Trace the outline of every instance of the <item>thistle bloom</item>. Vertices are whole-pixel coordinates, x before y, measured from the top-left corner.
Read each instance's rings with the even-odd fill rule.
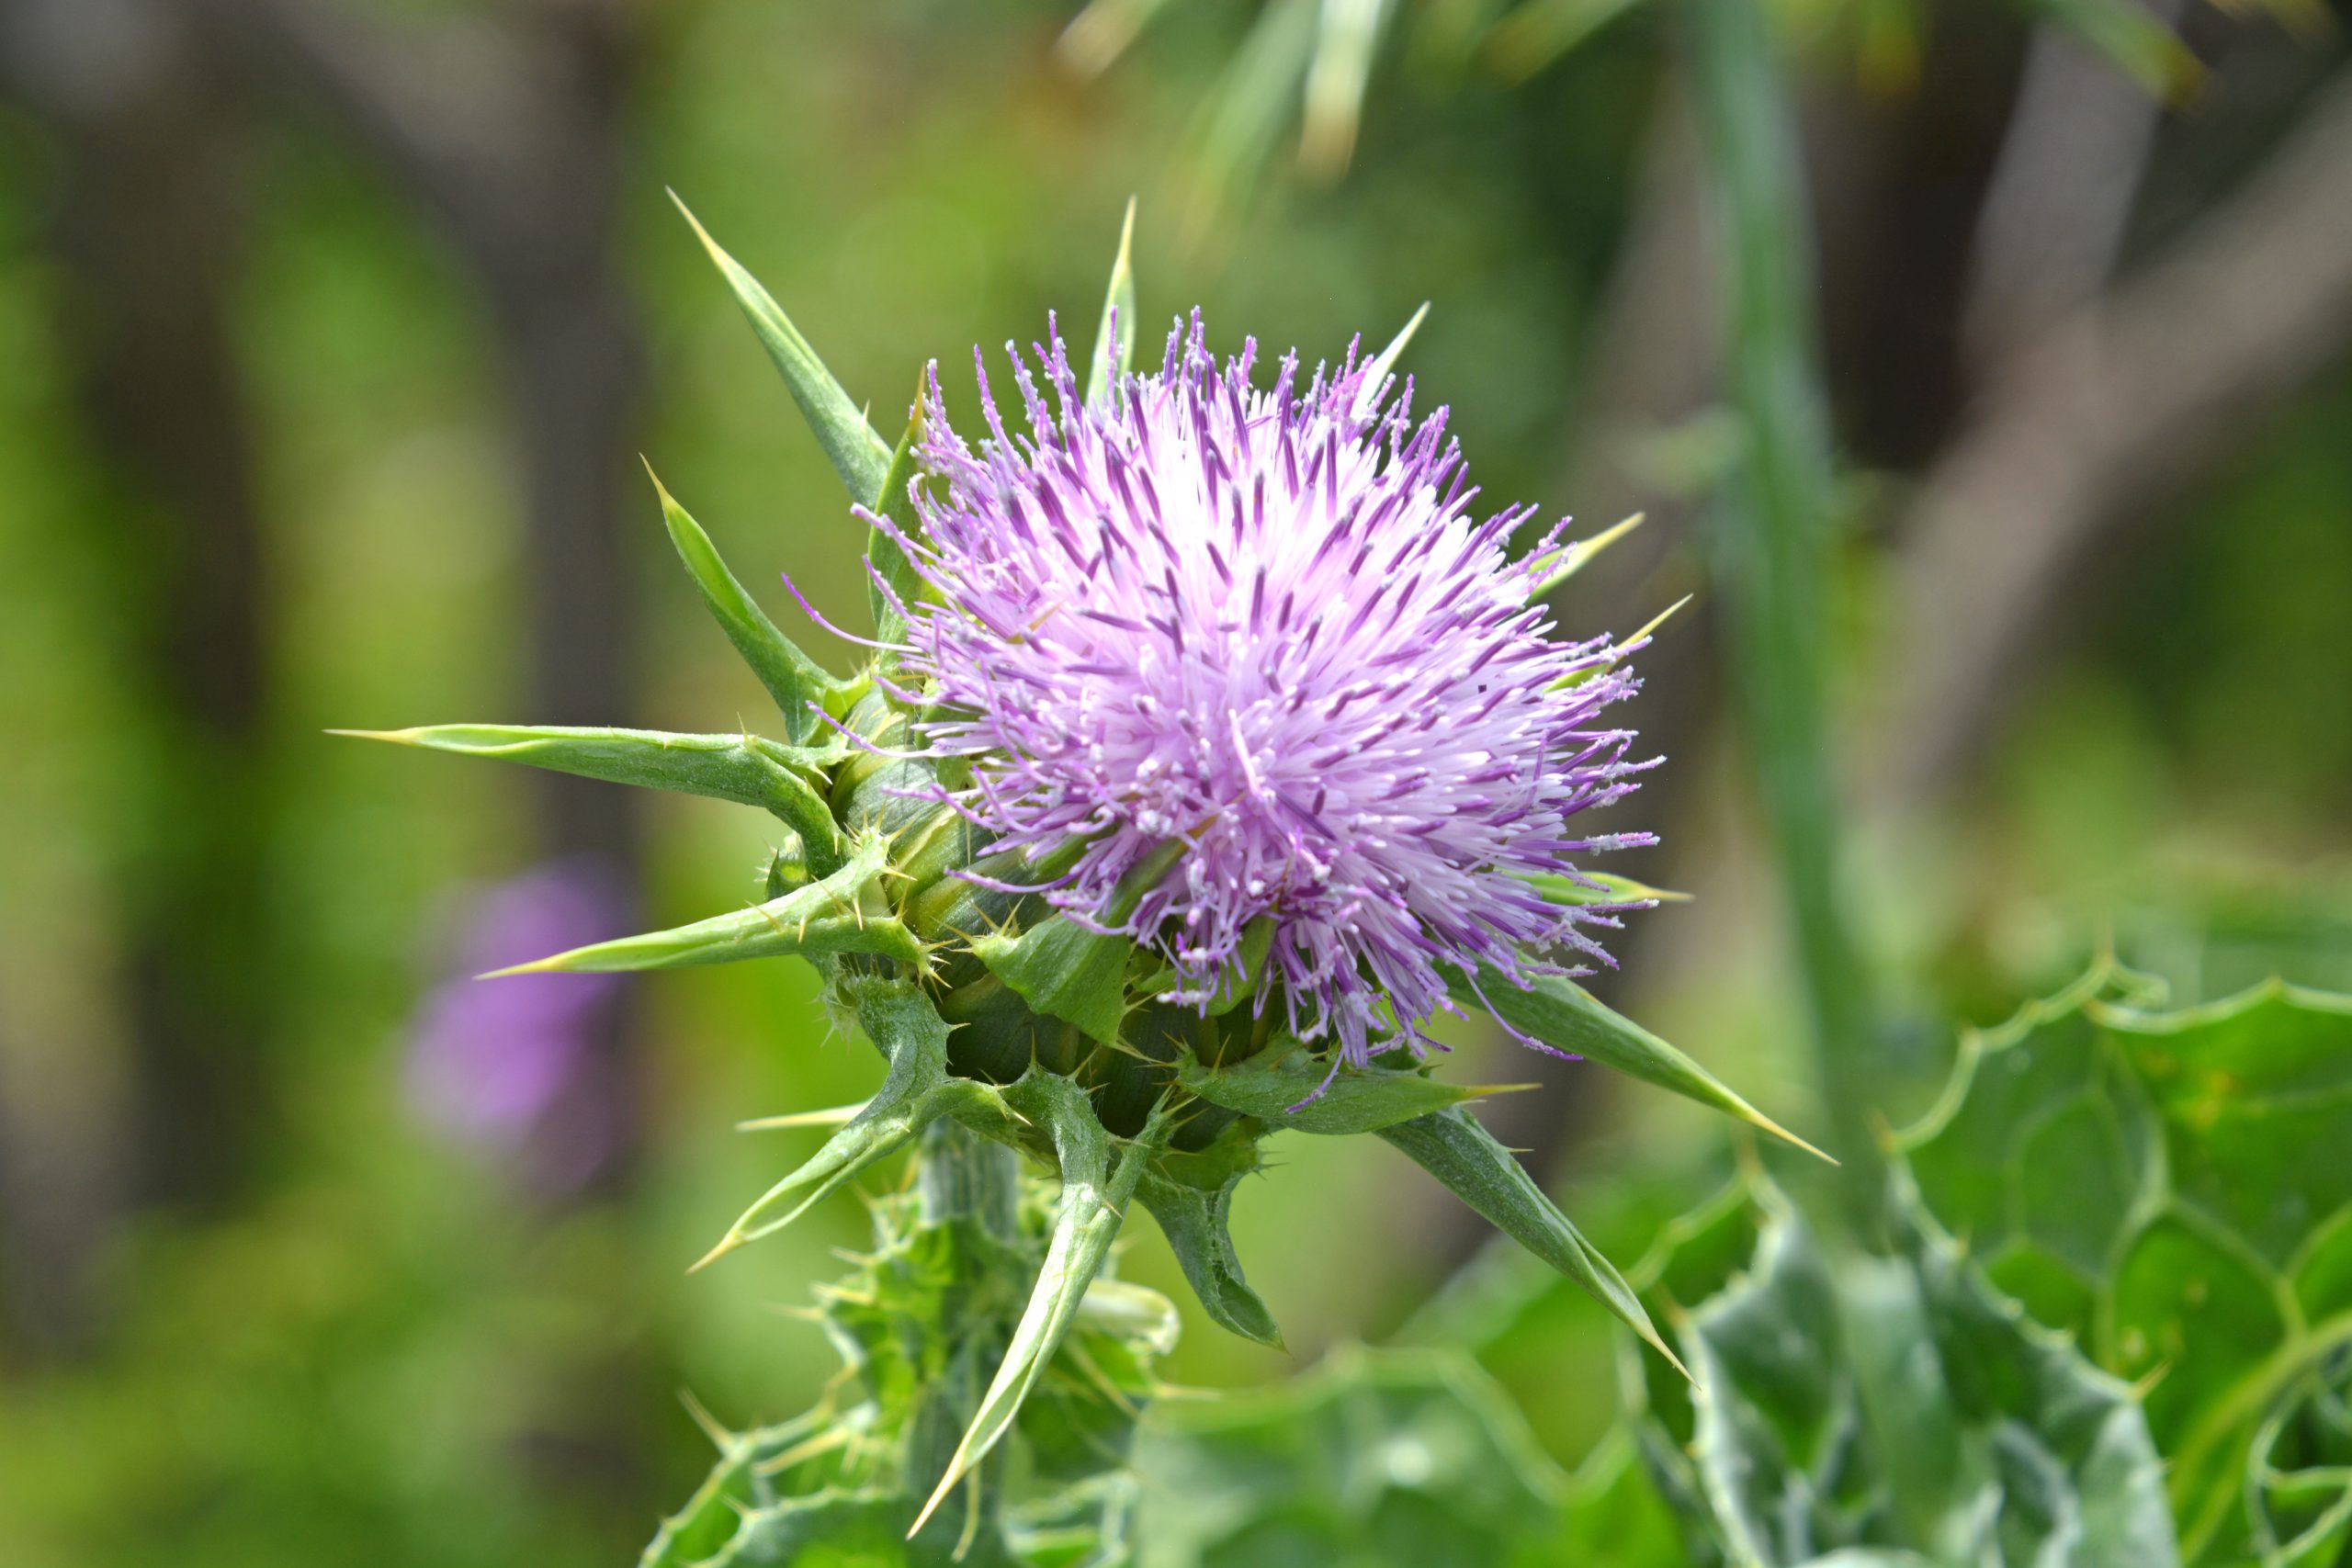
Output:
[[[928,684],[932,751],[972,759],[971,785],[947,797],[1006,849],[1040,856],[1075,840],[1086,845],[1074,868],[1039,890],[1073,920],[1131,936],[1162,954],[1178,979],[1166,999],[1206,1006],[1244,976],[1246,942],[1266,942],[1260,1009],[1279,993],[1293,1033],[1359,1065],[1396,1040],[1425,1050],[1419,1026],[1449,1002],[1447,970],[1476,979],[1483,964],[1514,985],[1607,956],[1585,928],[1612,924],[1622,903],[1564,907],[1539,894],[1529,876],[1581,877],[1576,858],[1648,836],[1577,837],[1570,819],[1634,788],[1630,731],[1599,727],[1600,716],[1637,684],[1610,638],[1560,642],[1537,592],[1557,527],[1516,562],[1506,548],[1534,509],[1511,507],[1480,520],[1442,407],[1416,424],[1410,399],[1355,353],[1301,385],[1295,355],[1283,358],[1270,389],[1253,386],[1254,341],[1220,367],[1197,315],[1170,334],[1159,372],[1120,378],[1099,404],[1080,396],[1058,333],[1033,348],[1054,402],[1012,355],[1029,434],[1009,434],[978,365],[989,436],[975,450],[949,427],[934,366],[925,396],[918,539],[900,539],[939,601],[910,606],[903,671]]]
[[[728,1228],[705,1262],[788,1226],[814,1203],[920,1139],[921,1198],[886,1206],[862,1319],[827,1315],[846,1353],[868,1327],[928,1359],[1002,1359],[943,1472],[931,1434],[948,1407],[865,1362],[871,1399],[723,1438],[714,1481],[655,1538],[647,1561],[671,1561],[696,1541],[726,1559],[859,1539],[910,1520],[910,1537],[1017,1556],[1015,1517],[1112,1549],[1125,1483],[1082,1460],[1124,1452],[1124,1426],[1023,1413],[1042,1377],[1090,1387],[1131,1422],[1130,1402],[1073,1336],[1125,1213],[1141,1203],[1157,1219],[1204,1310],[1244,1337],[1282,1343],[1268,1305],[1250,1288],[1227,1227],[1238,1186],[1284,1129],[1382,1136],[1590,1294],[1673,1364],[1639,1298],[1460,1102],[1475,1093],[1375,1055],[1430,1043],[1419,1033],[1432,1015],[1475,999],[1529,1045],[1573,1048],[1770,1133],[1789,1136],[1691,1059],[1557,976],[1606,959],[1591,931],[1645,896],[1577,869],[1586,853],[1647,837],[1577,837],[1575,818],[1634,788],[1630,734],[1600,720],[1634,685],[1624,657],[1644,639],[1559,641],[1541,600],[1611,536],[1512,550],[1525,508],[1479,517],[1442,411],[1416,422],[1408,386],[1351,352],[1334,372],[1283,361],[1270,388],[1253,386],[1254,347],[1220,367],[1197,318],[1174,333],[1154,374],[1112,368],[1125,360],[1108,310],[1100,387],[1084,397],[1051,330],[1035,355],[1047,392],[1014,355],[1029,431],[1016,439],[981,379],[987,438],[960,439],[946,416],[934,367],[904,524],[865,509],[886,655],[846,679],[831,675],[781,633],[727,567],[710,536],[665,490],[661,513],[681,559],[719,626],[775,700],[783,738],[514,725],[445,725],[376,733],[380,739],[728,801],[767,813],[792,839],[770,863],[763,899],[666,931],[596,941],[567,928],[572,902],[527,900],[487,931],[504,958],[508,925],[587,943],[501,971],[509,976],[602,976],[797,954],[816,966],[832,1016],[854,1020],[888,1070],[869,1100]],[[437,1005],[415,1054],[420,1097],[456,1107],[469,1127],[541,1121],[571,1069],[593,1070],[594,978],[503,1010]],[[714,243],[705,240],[852,497],[872,499],[900,464],[774,299]],[[973,1140],[1007,1145],[1057,1178],[1049,1206],[1040,1190],[1012,1225],[1008,1168]],[[1148,1381],[1165,1327],[1148,1329],[1112,1358]],[[1001,1439],[1030,1442],[1036,1463],[982,1468]],[[888,1216],[910,1213],[928,1240],[900,1257]],[[988,1497],[1022,1477],[1052,1483],[1001,1508]],[[850,1449],[802,1441],[810,1430],[865,1435]],[[1309,1116],[1347,1063],[1368,1070]],[[1125,242],[1108,294],[1130,298]],[[741,1503],[746,1465],[774,1483]]]

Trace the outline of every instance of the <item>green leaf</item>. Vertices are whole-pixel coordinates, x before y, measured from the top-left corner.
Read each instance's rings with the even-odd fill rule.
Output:
[[[1256,1136],[1237,1124],[1200,1153],[1167,1153],[1142,1175],[1136,1194],[1160,1228],[1195,1294],[1214,1322],[1244,1337],[1278,1348],[1283,1348],[1280,1330],[1265,1303],[1248,1284],[1229,1234],[1231,1198],[1243,1179],[1259,1168]]]
[[[717,243],[673,191],[673,198],[726,280],[854,502],[872,507],[881,496],[892,451],[870,427],[862,411],[836,381],[799,331],[758,281]]]
[[[1721,1292],[1694,1308],[1682,1336],[1702,1390],[1690,1450],[1730,1561],[1772,1568],[1834,1562],[1914,1560],[1934,1562],[2063,1562],[2073,1568],[2167,1568],[2177,1562],[2159,1458],[2132,1389],[2089,1364],[2065,1337],[2038,1327],[1998,1293],[1899,1185],[1893,1211],[1897,1256],[1831,1259],[1787,1201],[1759,1178],[1751,1190],[1759,1215],[1754,1256]]]
[[[1449,984],[1456,1005],[1489,1011],[1505,1025],[1559,1051],[1583,1056],[1733,1116],[1824,1159],[1830,1157],[1761,1113],[1674,1046],[1606,1007],[1572,981],[1558,976],[1538,976],[1524,991],[1491,966],[1482,965],[1475,986],[1457,974]]]
[[[1389,0],[1327,0],[1320,12],[1314,51],[1307,68],[1304,91],[1305,109],[1300,149],[1300,163],[1310,175],[1329,181],[1342,175],[1351,159],[1361,120],[1363,98]]]
[[[887,867],[888,852],[878,836],[868,835],[854,845],[845,863],[832,874],[763,904],[678,928],[597,943],[495,972],[484,978],[534,973],[650,971],[792,954],[810,957],[861,952],[922,967],[929,965],[928,952],[899,919],[883,912],[868,893]]]
[[[1167,4],[1167,0],[1091,0],[1070,22],[1056,43],[1056,53],[1065,65],[1082,77],[1097,76],[1118,59],[1154,17]]]
[[[811,1437],[822,1419],[814,1415],[775,1427],[741,1433],[726,1431],[690,1401],[687,1405],[720,1453],[710,1473],[684,1507],[664,1518],[640,1557],[639,1568],[696,1568],[714,1560],[737,1535],[744,1511],[756,1504],[760,1495],[757,1467],[767,1459]]]
[[[2105,966],[1998,1029],[1967,1033],[1951,1085],[1933,1112],[1897,1142],[1929,1210],[1970,1241],[1994,1283],[2022,1298],[2039,1319],[2070,1332],[2113,1375],[2148,1383],[2147,1417],[2170,1466],[2169,1490],[2188,1562],[2221,1565],[2263,1558],[2329,1510],[2299,1483],[2282,1496],[2267,1434],[2289,1430],[2298,1401],[2352,1353],[2352,998],[2271,983],[2212,1005],[2170,1013],[2114,999],[2121,975]]]
[[[1659,1337],[1645,1309],[1614,1267],[1591,1246],[1528,1175],[1520,1161],[1467,1112],[1457,1107],[1378,1129],[1378,1134],[1410,1156],[1483,1216],[1595,1298],[1679,1370],[1683,1365]]]
[[[495,759],[609,782],[716,798],[770,810],[801,837],[805,856],[820,874],[839,868],[842,848],[831,809],[795,765],[801,757],[820,766],[829,754],[786,747],[748,735],[701,735],[631,729],[475,725],[449,725],[386,731],[331,730],[334,734],[372,739],[463,755]]]
[[[1644,1471],[1640,1448],[1621,1427],[1605,1437],[1577,1471],[1555,1538],[1527,1556],[1523,1568],[1537,1568],[1538,1564],[1608,1564],[1610,1568],[1693,1568],[1694,1556],[1687,1550],[1679,1521]]]
[[[969,941],[970,951],[1035,1010],[1076,1026],[1091,1039],[1114,1046],[1125,1010],[1125,978],[1135,946],[1128,938],[1089,931],[1066,915],[1056,914],[1014,935],[986,931]]]
[[[831,1489],[745,1511],[738,1532],[719,1553],[696,1568],[746,1568],[752,1564],[803,1563],[824,1568],[910,1568],[913,1562],[901,1540],[905,1513],[905,1499],[892,1492],[876,1488],[846,1492]],[[1012,1568],[1011,1561],[991,1537],[956,1568]]]
[[[706,533],[666,491],[649,466],[672,541],[717,622],[779,706],[788,738],[797,744],[807,741],[820,727],[817,710],[836,683],[819,665],[784,636],[730,573]]]
[[[1292,1041],[1232,1066],[1212,1067],[1189,1058],[1179,1066],[1179,1081],[1207,1102],[1306,1133],[1338,1136],[1372,1132],[1488,1095],[1527,1086],[1463,1086],[1442,1081],[1419,1071],[1379,1066],[1342,1067],[1335,1074],[1307,1048]]]
[[[1206,102],[1189,138],[1194,197],[1188,220],[1195,233],[1224,216],[1261,174],[1295,108],[1317,35],[1320,0],[1271,0],[1261,11]]]
[[[1452,1350],[1373,1350],[1343,1346],[1302,1377],[1270,1387],[1233,1391],[1215,1401],[1163,1407],[1140,1444],[1136,1466],[1148,1478],[1137,1535],[1163,1568],[1498,1568],[1528,1562],[1634,1568],[1611,1560],[1523,1556],[1524,1547],[1544,1534],[1566,1490],[1566,1480],[1536,1441],[1510,1395],[1465,1355]]]
[[[1839,1324],[1838,1297],[1826,1258],[1792,1209],[1775,1194],[1767,1201],[1756,1254],[1721,1293],[1695,1306],[1682,1337],[1704,1396],[1694,1401],[1696,1430],[1690,1449],[1733,1562],[1782,1568],[1860,1542],[1867,1532],[1883,1531],[1889,1505],[1882,1488],[1860,1484],[1853,1472],[1870,1469],[1867,1458],[1856,1453],[1859,1398]],[[1931,1462],[1947,1462],[1950,1419],[1916,1436]]]
[[[2345,1357],[2331,1369],[2310,1371],[2265,1420],[2251,1448],[2247,1500],[2249,1536],[2264,1562],[2284,1568],[2339,1568],[2352,1551],[2352,1357]]]
[[[1119,246],[1107,286],[1103,310],[1087,372],[1086,400],[1091,406],[1101,407],[1109,402],[1114,377],[1123,381],[1131,371],[1137,335],[1136,283],[1132,264],[1132,248],[1136,203],[1131,196],[1124,218]]]
[[[718,1243],[689,1270],[698,1270],[741,1247],[778,1232],[872,1165],[908,1145],[932,1122],[969,1103],[996,1099],[996,1091],[982,1084],[947,1077],[946,1066],[947,1027],[922,992],[910,982],[854,976],[840,982],[863,1027],[889,1060],[885,1083],[871,1100],[807,1162],[775,1185],[737,1219]]]
[[[1174,1122],[1164,1105],[1155,1110],[1144,1131],[1112,1161],[1108,1139],[1084,1090],[1069,1078],[1033,1069],[1003,1094],[1017,1113],[1049,1129],[1060,1170],[1062,1190],[1045,1263],[995,1378],[910,1535],[913,1535],[1010,1428],[1078,1316],[1084,1295],[1105,1263],[1124,1221],[1124,1210],[1147,1168],[1171,1134]]]

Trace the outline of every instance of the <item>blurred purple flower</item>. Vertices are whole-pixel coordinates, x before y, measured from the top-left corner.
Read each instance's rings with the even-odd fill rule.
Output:
[[[550,863],[479,893],[460,918],[451,962],[458,974],[433,991],[420,1008],[407,1047],[406,1077],[410,1100],[425,1122],[472,1144],[519,1145],[540,1130],[551,1111],[596,1071],[597,1043],[623,976],[537,974],[478,982],[477,974],[620,935],[627,926],[621,879],[597,861],[576,860]]]

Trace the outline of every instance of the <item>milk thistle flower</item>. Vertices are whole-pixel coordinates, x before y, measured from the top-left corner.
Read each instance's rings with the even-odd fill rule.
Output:
[[[1513,556],[1530,508],[1480,514],[1442,410],[1415,421],[1412,388],[1389,373],[1406,340],[1305,378],[1292,356],[1260,388],[1253,346],[1219,366],[1197,315],[1172,333],[1157,372],[1130,374],[1134,282],[1124,241],[1084,395],[1057,331],[1015,374],[1028,434],[1011,434],[981,374],[988,435],[976,449],[952,430],[935,368],[924,378],[904,440],[888,446],[771,296],[706,234],[703,238],[867,525],[876,657],[846,679],[831,675],[775,627],[691,514],[660,490],[668,534],[714,618],[775,702],[780,736],[492,725],[430,726],[379,738],[730,801],[770,813],[782,833],[754,902],[682,927],[577,947],[515,970],[609,973],[794,955],[816,966],[831,1015],[870,1039],[888,1068],[864,1104],[745,1124],[837,1129],[739,1217],[703,1262],[774,1234],[884,1159],[919,1148],[919,1217],[888,1222],[877,1258],[930,1258],[910,1275],[953,1287],[884,1311],[892,1344],[919,1354],[920,1377],[877,1379],[855,1443],[774,1498],[761,1435],[720,1433],[721,1469],[645,1559],[666,1568],[712,1548],[768,1561],[873,1526],[964,1552],[982,1532],[1017,1532],[985,1460],[1008,1437],[1028,1446],[1046,1517],[1089,1512],[1111,1542],[1102,1412],[1076,1416],[1068,1399],[1097,1400],[1131,1428],[1133,1394],[1101,1394],[1105,1357],[1122,1360],[1137,1386],[1175,1330],[1169,1303],[1108,1278],[1114,1242],[1134,1204],[1153,1214],[1208,1317],[1238,1335],[1281,1343],[1229,1238],[1230,1201],[1273,1134],[1378,1134],[1673,1359],[1634,1292],[1466,1107],[1487,1090],[1438,1078],[1421,1027],[1438,1011],[1480,1010],[1530,1045],[1592,1059],[1787,1136],[1687,1055],[1589,997],[1572,976],[1606,957],[1591,933],[1654,894],[1583,868],[1583,857],[1645,836],[1581,836],[1575,820],[1635,786],[1630,734],[1600,720],[1635,684],[1623,661],[1647,637],[1559,640],[1542,596],[1630,524],[1571,545],[1555,526]],[[1004,1145],[1055,1179],[1016,1201],[1010,1159]],[[1029,1397],[1052,1372],[1067,1393],[1038,1415]],[[795,1425],[768,1436],[814,1454]]]
[[[1363,1064],[1393,1040],[1425,1049],[1419,1023],[1452,1004],[1442,966],[1475,978],[1482,963],[1522,989],[1534,973],[1585,973],[1538,957],[1555,949],[1607,963],[1588,931],[1626,907],[1578,869],[1581,857],[1650,835],[1577,836],[1570,820],[1634,789],[1633,732],[1599,722],[1637,683],[1610,637],[1561,642],[1536,592],[1558,562],[1561,524],[1516,561],[1508,549],[1535,509],[1510,507],[1481,517],[1443,407],[1415,423],[1412,389],[1357,353],[1305,380],[1294,354],[1259,388],[1254,339],[1220,367],[1197,314],[1170,333],[1159,372],[1113,379],[1107,398],[1082,398],[1058,331],[1032,349],[1052,402],[1016,354],[1012,365],[1029,433],[1009,434],[976,354],[989,436],[976,451],[948,423],[935,365],[926,383],[916,536],[899,536],[936,599],[910,608],[904,669],[949,716],[922,727],[933,752],[973,759],[969,787],[943,794],[1006,849],[1039,856],[1073,839],[1088,847],[1042,897],[1088,928],[1134,937],[1165,957],[1175,983],[1160,999],[1204,1006],[1233,991],[1253,924],[1267,931],[1261,1010],[1278,993],[1295,1039],[1336,1043],[1333,1064]],[[1553,902],[1530,879],[1551,877],[1590,892],[1593,903]],[[1182,855],[1137,896],[1134,879],[1173,844]]]

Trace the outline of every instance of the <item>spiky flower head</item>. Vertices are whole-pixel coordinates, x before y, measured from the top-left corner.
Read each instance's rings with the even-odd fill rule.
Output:
[[[1677,1048],[1608,1009],[1566,976],[1602,955],[1589,931],[1650,891],[1582,872],[1583,855],[1644,836],[1579,837],[1575,818],[1634,787],[1628,734],[1600,720],[1634,685],[1622,660],[1644,642],[1557,639],[1542,594],[1632,523],[1564,547],[1553,531],[1515,557],[1526,508],[1481,515],[1441,412],[1418,421],[1386,369],[1402,345],[1302,378],[1290,358],[1260,388],[1252,348],[1219,367],[1198,319],[1175,333],[1155,374],[1125,373],[1134,281],[1125,241],[1107,292],[1100,366],[1081,397],[1058,337],[1035,351],[1051,400],[1016,366],[1028,434],[1013,437],[991,400],[977,448],[954,434],[934,370],[905,441],[888,445],[770,295],[706,234],[704,240],[872,532],[877,660],[836,677],[779,631],[691,514],[656,483],[664,525],[705,604],[776,705],[781,736],[499,725],[434,725],[379,738],[733,802],[768,813],[783,832],[759,901],[672,929],[595,942],[503,971],[603,974],[796,955],[816,965],[829,1009],[872,1041],[888,1069],[862,1106],[765,1119],[748,1127],[839,1123],[820,1149],[751,1203],[704,1261],[778,1232],[819,1201],[922,1138],[927,1193],[979,1193],[986,1142],[1015,1148],[1057,1178],[1045,1258],[1010,1336],[960,1437],[935,1421],[905,1473],[930,1496],[867,1500],[920,1533],[1014,1426],[1079,1319],[1131,1203],[1152,1212],[1204,1311],[1232,1332],[1278,1345],[1274,1316],[1248,1284],[1227,1227],[1233,1196],[1276,1133],[1380,1135],[1674,1359],[1637,1296],[1466,1108],[1487,1091],[1375,1054],[1451,1005],[1478,1006],[1531,1045],[1582,1055],[1784,1137],[1783,1131]],[[760,1512],[763,1547],[791,1556],[802,1524],[851,1506],[812,1472],[793,1472],[817,1491]],[[779,1464],[729,1434],[720,1478],[697,1497],[730,1505],[741,1466]]]
[[[1165,999],[1207,1005],[1240,982],[1253,928],[1267,943],[1258,1008],[1279,994],[1290,1032],[1358,1064],[1448,1007],[1447,970],[1476,977],[1482,963],[1520,987],[1536,971],[1577,973],[1606,955],[1585,928],[1612,923],[1622,904],[1553,902],[1529,879],[1553,877],[1597,889],[1577,869],[1584,856],[1649,837],[1582,835],[1573,820],[1635,787],[1630,733],[1600,719],[1636,682],[1609,637],[1564,641],[1537,595],[1559,531],[1515,560],[1510,547],[1534,509],[1481,512],[1442,407],[1416,422],[1412,389],[1356,353],[1304,378],[1293,354],[1260,386],[1254,340],[1220,366],[1198,313],[1170,334],[1158,372],[1118,378],[1092,402],[1080,395],[1058,333],[1032,350],[1048,389],[1012,355],[1027,434],[1009,433],[977,355],[988,436],[974,447],[949,425],[934,366],[925,389],[919,540],[901,536],[938,600],[911,606],[905,669],[942,716],[923,728],[932,750],[971,759],[970,784],[950,797],[1004,848],[1040,856],[1075,840],[1085,851],[1044,897],[1071,919],[1156,948],[1177,977]]]

